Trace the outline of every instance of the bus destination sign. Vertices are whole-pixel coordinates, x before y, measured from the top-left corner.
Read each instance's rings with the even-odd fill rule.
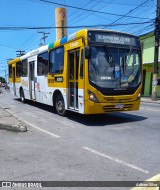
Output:
[[[96,37],[96,41],[101,42],[110,43],[117,44],[130,45],[131,43],[131,38],[127,37],[119,36],[107,35],[97,34]]]
[[[139,45],[138,38],[136,37],[134,37],[127,35],[112,33],[106,32],[108,33],[94,33],[90,32],[89,35],[89,41],[92,42],[99,42],[112,44],[123,45],[135,46]]]

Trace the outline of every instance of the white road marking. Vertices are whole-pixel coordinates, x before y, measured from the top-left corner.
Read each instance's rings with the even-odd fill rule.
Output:
[[[155,109],[151,109],[145,108],[142,107],[142,108],[139,109],[141,110],[151,111],[160,112],[160,110]]]
[[[34,125],[31,123],[21,118],[20,118],[15,114],[8,110],[6,110],[7,112],[11,114],[19,120],[23,122],[36,129],[41,131],[42,132],[43,132],[52,136],[53,137],[59,138],[60,136],[57,135],[45,130],[40,128],[35,125]],[[5,107],[1,105],[2,108],[5,109]]]
[[[148,175],[149,171],[145,170],[134,165],[130,164],[118,159],[111,156],[109,156],[103,153],[101,153],[97,151],[87,147],[83,147],[84,149],[96,154],[106,158],[113,161],[118,163],[129,167],[136,170],[140,171],[144,173],[147,173]]]
[[[66,121],[62,120],[64,119],[56,118],[55,117],[53,118],[52,119],[68,127],[75,128],[74,124],[70,122]]]
[[[20,121],[22,121],[34,128],[39,130],[54,137],[59,138],[60,136],[54,134],[45,130],[40,128],[35,125],[34,125],[27,121],[23,120]]]
[[[159,136],[160,136],[160,134],[156,134],[158,135],[154,135],[147,138],[153,138]]]
[[[56,115],[55,114],[53,118],[53,115],[49,116],[45,116],[45,118],[51,119],[57,122],[66,126],[66,127],[75,128],[75,127],[74,123],[71,122],[63,119],[61,116]],[[38,114],[43,116],[43,113],[41,111],[37,110],[36,110]],[[39,116],[35,116],[35,118],[37,117]]]

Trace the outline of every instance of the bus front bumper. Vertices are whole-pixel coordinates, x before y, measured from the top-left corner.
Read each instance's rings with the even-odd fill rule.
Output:
[[[130,102],[112,103],[95,103],[89,100],[85,102],[85,114],[103,114],[112,112],[125,111],[131,111],[138,110],[140,105],[140,99],[136,99],[138,100]]]

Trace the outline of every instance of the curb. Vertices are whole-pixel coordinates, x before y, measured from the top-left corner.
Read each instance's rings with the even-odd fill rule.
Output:
[[[0,129],[11,130],[11,131],[22,132],[26,132],[27,130],[26,126],[12,125],[1,125],[0,123]]]
[[[13,124],[9,125],[5,124],[7,125],[3,124],[0,124],[0,129],[2,129],[18,132],[27,132],[28,131],[26,126],[25,125],[21,120],[20,122],[20,119],[12,114],[10,111],[6,110],[4,106],[0,105],[1,108],[6,112],[10,114],[10,116],[17,120],[19,122],[17,124]]]

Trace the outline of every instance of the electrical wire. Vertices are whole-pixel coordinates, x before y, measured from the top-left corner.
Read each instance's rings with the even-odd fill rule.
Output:
[[[114,2],[116,3],[111,2],[110,4],[118,5],[122,6],[126,5],[124,6],[139,6],[136,4],[131,4],[133,5],[129,4],[121,3]],[[108,3],[108,1],[96,0],[90,0],[96,2],[100,2],[104,4]],[[152,7],[150,6],[145,6],[148,7]]]
[[[50,30],[48,29],[63,28],[92,28],[96,27],[95,28],[99,27],[116,26],[121,26],[130,25],[134,25],[132,24],[138,25],[150,23],[153,23],[154,20],[150,21],[142,22],[124,23],[116,23],[118,24],[114,23],[116,24],[102,25],[103,24],[99,25],[88,25],[74,26],[58,27],[49,26],[37,27],[39,26],[35,27],[26,27],[22,26],[20,27],[14,26],[16,27],[12,26],[10,27],[6,26],[8,27],[3,26],[3,28],[1,25],[0,30],[35,30],[42,29],[46,29]]]
[[[83,20],[84,23],[84,19],[85,19],[92,15],[94,13],[90,13],[87,11],[86,11],[78,17],[73,20],[72,20],[68,23],[75,24],[73,23],[77,23],[82,20]],[[90,8],[92,9],[96,7],[96,6],[100,4],[101,3],[96,3],[96,5],[94,5]],[[86,16],[87,13],[89,13],[89,15]]]
[[[49,4],[57,5],[60,6],[64,6],[70,8],[72,8],[80,10],[92,12],[97,13],[109,15],[115,16],[119,16],[122,17],[122,16],[130,18],[134,18],[145,19],[149,19],[147,18],[136,17],[134,16],[124,15],[113,13],[105,12],[101,11],[97,11],[89,9],[77,7],[76,6],[68,5],[60,3],[53,2],[48,0],[38,0],[36,1],[43,2]],[[26,1],[30,1],[32,0],[28,0]]]
[[[148,0],[145,1],[139,5],[137,6],[133,9],[132,9],[129,11],[124,15],[111,23],[109,24],[111,25],[115,23],[125,17],[129,15],[127,14],[130,14],[136,10],[140,7],[141,7],[145,4],[148,3]],[[104,28],[106,28],[105,26]]]
[[[136,25],[132,25],[134,26],[131,26],[128,28],[125,27],[125,28],[121,30],[127,32],[132,32],[132,33],[137,30]],[[148,9],[144,12],[143,13],[143,14],[146,13],[145,15],[151,17],[149,16],[153,15],[154,12],[155,14],[155,10],[152,10],[155,8],[151,9],[149,12]],[[144,26],[145,25],[141,26],[144,27]],[[138,29],[139,29],[139,28],[138,27]]]

